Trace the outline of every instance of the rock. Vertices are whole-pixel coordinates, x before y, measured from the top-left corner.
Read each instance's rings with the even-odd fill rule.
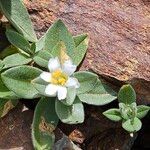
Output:
[[[4,117],[5,118],[0,119],[0,135],[1,133],[0,140],[0,149],[3,150],[3,149],[6,150],[10,149],[17,150],[33,150],[33,148],[31,138],[31,125],[33,116],[33,112],[30,110],[21,111],[23,110],[23,106],[21,105],[20,105],[14,109]]]
[[[104,75],[108,77],[116,79],[116,80],[131,83],[134,87],[138,95],[138,102],[147,104],[150,103],[150,95],[149,91],[150,87],[150,48],[149,44],[150,40],[150,26],[149,28],[150,20],[150,12],[149,10],[150,6],[150,2],[147,0],[128,0],[124,1],[118,0],[108,0],[104,1],[96,0],[75,0],[77,1],[71,0],[34,0],[32,1],[28,0],[24,0],[25,3],[28,9],[35,27],[38,36],[43,35],[48,28],[57,18],[61,18],[69,28],[71,32],[75,35],[80,33],[87,32],[90,37],[90,43],[87,55],[80,69],[89,69],[95,72],[100,75]]]
[[[71,125],[73,126],[61,124],[59,126],[64,133],[69,136],[69,138],[75,142],[75,143],[80,144],[82,149],[89,150],[100,150],[98,149],[109,150],[107,149],[114,150],[116,149],[121,150],[130,150],[137,136],[135,133],[133,139],[128,133],[123,130],[120,123],[113,122],[108,119],[102,115],[102,113],[104,110],[104,108],[96,107],[92,106],[88,106],[86,110],[86,118],[83,124],[75,125]]]

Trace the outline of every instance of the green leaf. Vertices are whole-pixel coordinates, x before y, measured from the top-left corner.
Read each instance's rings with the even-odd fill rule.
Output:
[[[36,43],[36,47],[35,52],[37,52],[41,50],[43,50],[45,43],[45,38],[46,34],[40,38]]]
[[[3,61],[4,66],[3,69],[4,69],[16,66],[27,64],[32,61],[32,59],[27,57],[28,56],[21,55],[23,54],[15,53],[17,54],[13,54],[11,55],[6,57]]]
[[[67,89],[67,95],[66,99],[62,100],[62,102],[66,105],[72,105],[76,97],[76,89],[74,87],[70,87],[68,88]]]
[[[144,118],[147,114],[149,112],[150,108],[149,106],[142,105],[138,105],[140,106],[137,106],[137,116],[136,117],[140,119]]]
[[[116,95],[116,93],[112,90],[114,89],[112,89],[105,84],[103,83],[98,79],[97,80],[96,84],[92,90],[82,94],[79,94],[78,96],[81,101],[88,104],[97,105],[104,105],[109,103],[113,101],[117,98]]]
[[[122,127],[127,131],[131,133],[139,131],[141,129],[142,125],[141,121],[136,117],[132,120],[130,120],[130,119],[126,121],[125,120],[122,124]]]
[[[20,34],[13,30],[9,28],[6,30],[6,35],[10,43],[15,46],[19,48],[27,53],[33,54],[34,53],[31,49],[29,42]]]
[[[51,150],[52,147],[54,143],[55,137],[54,133],[53,132],[55,129],[58,123],[59,119],[55,111],[55,100],[54,98],[48,99],[50,98],[41,98],[41,99],[38,103],[35,110],[33,122],[32,127],[32,137],[34,148],[38,150]]]
[[[30,19],[29,15],[26,8],[23,3],[22,0],[0,0],[0,8],[2,12],[11,23],[16,29],[19,33],[20,33],[28,40],[32,42],[36,42],[37,38],[36,39],[36,35],[34,31],[33,26]]]
[[[50,52],[45,50],[40,50],[42,51],[37,52],[34,57],[33,60],[40,66],[46,68],[48,68],[48,62],[51,57],[52,59],[52,56]]]
[[[61,20],[57,20],[51,27],[47,32],[45,36],[45,42],[44,49],[50,51],[50,53],[53,49],[57,44],[57,43],[62,42],[65,44],[66,48],[66,52],[73,60],[75,48],[75,44],[73,39],[71,35],[68,30],[64,24]]]
[[[51,53],[53,57],[59,57],[60,61],[61,60],[60,56],[61,58],[61,52],[63,52],[61,51],[66,52],[66,47],[64,42],[61,41],[57,43],[52,50]]]
[[[4,65],[1,59],[0,61],[0,71],[1,71]]]
[[[98,77],[96,74],[90,72],[84,71],[78,71],[80,72],[75,72],[74,75],[75,78],[77,78],[80,84],[80,86],[77,90],[77,94],[81,94],[89,91],[93,89],[97,81]]]
[[[2,81],[2,80],[0,75],[0,99],[17,99],[18,98],[15,93],[11,91],[6,87]]]
[[[48,83],[44,81],[44,80],[39,77],[35,78],[33,81],[32,79],[32,83],[33,85],[40,94],[43,95],[47,97],[51,97],[48,95],[46,95],[45,90],[45,89],[48,84]]]
[[[73,37],[75,44],[76,48],[75,49],[74,56],[76,57],[73,57],[73,62],[77,65],[79,65],[83,59],[85,55],[86,51],[88,47],[88,45],[89,39],[87,34],[83,34],[81,35],[80,35]]]
[[[128,84],[129,85],[123,85],[120,90],[118,94],[118,98],[119,102],[125,103],[126,104],[130,104],[136,101],[136,94],[132,86]]]
[[[31,83],[31,81],[37,77],[41,74],[41,70],[38,69],[34,67],[26,66],[20,66],[16,67],[9,69],[3,73],[1,75],[3,81],[8,88],[8,89],[13,91],[14,93],[20,97],[27,99],[37,98],[35,97],[39,96],[38,93],[38,92]]]
[[[133,118],[135,118],[137,113],[137,106],[135,102],[131,104],[129,104],[119,103],[119,107],[122,118],[124,118],[126,120]]]
[[[122,119],[119,109],[112,108],[114,109],[110,109],[104,112],[103,113],[104,117],[105,116],[109,119],[113,121],[118,121],[122,120]]]
[[[12,45],[11,45],[7,47],[2,51],[0,53],[0,59],[3,59],[8,56],[19,52],[18,48],[17,48]]]
[[[1,99],[0,100],[0,117],[3,117],[12,109],[18,104],[18,100],[14,99],[16,100]]]
[[[82,102],[76,97],[75,101],[74,102],[71,106],[64,105],[61,101],[58,100],[57,99],[55,104],[56,112],[59,118],[63,123],[72,124],[82,123],[84,120],[84,108]]]

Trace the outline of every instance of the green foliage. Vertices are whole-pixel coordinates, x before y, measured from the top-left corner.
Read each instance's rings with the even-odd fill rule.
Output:
[[[66,100],[65,98],[62,102],[66,105],[72,105],[76,97],[76,89],[72,87],[69,87],[67,90],[67,95]]]
[[[4,65],[1,59],[0,61],[0,71],[1,71]]]
[[[75,57],[73,57],[73,62],[77,65],[79,65],[83,59],[85,55],[86,51],[88,47],[88,45],[89,39],[87,34],[84,34],[80,35],[73,37],[75,44],[75,52],[74,53]]]
[[[0,99],[0,118],[3,117],[12,109],[18,104],[18,100],[16,99],[12,100],[8,99]]]
[[[138,107],[137,105],[137,118],[141,119],[146,116],[150,109],[150,107],[148,106],[143,105],[139,105]]]
[[[37,52],[41,50],[43,50],[45,44],[45,40],[46,34],[40,38],[35,44],[36,45],[35,52]]]
[[[31,49],[30,44],[23,36],[12,29],[11,28],[7,28],[6,33],[6,35],[10,43],[15,46],[26,52],[26,53],[33,54],[33,51]]]
[[[33,28],[29,15],[26,8],[25,7],[22,2],[22,0],[0,0],[0,9],[2,12],[13,26],[15,27],[17,31],[23,35],[27,40],[34,42],[37,40],[36,35]]]
[[[116,99],[117,97],[115,96],[116,94],[112,89],[105,84],[103,83],[98,79],[95,86],[94,85],[93,89],[85,93],[81,94],[78,95],[80,100],[83,102],[88,103],[86,104],[99,105],[104,105],[109,103]]]
[[[33,86],[34,86],[39,93],[44,96],[45,96],[49,97],[48,96],[47,94],[46,96],[45,89],[48,84],[48,83],[44,81],[44,80],[39,77],[38,77],[33,80],[32,81]]]
[[[4,84],[0,76],[0,99],[17,99],[18,98],[15,93],[9,90]]]
[[[53,56],[52,55],[49,51],[44,50],[40,50],[42,51],[37,52],[34,57],[33,60],[40,66],[46,68],[48,67],[48,63],[49,59]]]
[[[118,94],[118,98],[119,102],[125,103],[126,104],[130,104],[134,102],[135,102],[136,98],[136,94],[132,86],[128,84],[129,85],[123,85],[120,90]]]
[[[12,91],[17,95],[20,97],[28,99],[30,99],[34,98],[38,96],[38,92],[31,83],[32,80],[40,75],[41,71],[42,70],[33,67],[27,66],[19,66],[7,70],[3,73],[1,75],[3,81],[8,88],[8,89]]]
[[[113,108],[115,109],[110,109],[104,112],[103,111],[103,115],[107,117],[109,119],[113,121],[118,121],[122,120],[122,117],[120,113],[119,109]]]
[[[61,101],[58,100],[57,99],[55,104],[56,112],[59,118],[63,123],[72,124],[82,123],[84,120],[84,110],[82,102],[76,97],[75,101],[74,102],[71,106],[64,105]]]
[[[7,47],[2,51],[0,53],[0,59],[3,59],[8,56],[19,52],[18,48],[13,46],[14,45],[11,45]]]
[[[52,147],[54,143],[55,137],[53,130],[54,131],[57,125],[59,120],[56,114],[55,109],[55,100],[54,98],[48,99],[50,98],[41,98],[36,107],[33,120],[32,129],[32,136],[34,148],[38,150],[51,150]]]
[[[13,54],[8,56],[4,58],[3,63],[4,66],[3,69],[7,69],[8,68],[22,65],[27,64],[32,61],[32,59],[22,54],[16,53],[17,54]]]
[[[141,129],[142,125],[141,121],[136,117],[131,120],[132,119],[130,119],[123,121],[122,126],[126,131],[130,132],[130,133],[139,131]]]
[[[74,75],[75,78],[77,78],[80,84],[80,86],[77,90],[77,94],[82,94],[88,92],[93,89],[97,81],[98,77],[96,74],[90,72],[82,71],[78,71],[80,72],[75,72]]]
[[[137,105],[135,101],[136,97],[136,94],[134,90],[131,85],[126,85],[122,86],[118,94],[119,104],[119,109],[113,108],[115,109],[110,109],[104,112],[103,115],[104,115],[108,118],[113,121],[118,121],[122,120],[122,127],[127,131],[131,133],[136,132],[140,130],[142,126],[140,119],[146,116],[146,115],[150,109],[150,107],[142,105],[138,106]]]
[[[53,49],[57,44],[57,43],[62,41],[62,43],[63,41],[66,47],[67,53],[72,59],[74,52],[75,48],[75,44],[73,39],[71,35],[68,30],[64,24],[61,20],[57,20],[51,27],[47,32],[45,36],[45,42],[44,49],[50,51],[50,53]]]

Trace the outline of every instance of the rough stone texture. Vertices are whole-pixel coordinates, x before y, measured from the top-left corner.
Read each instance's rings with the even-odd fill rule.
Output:
[[[22,112],[22,105],[18,105],[20,106],[12,110],[8,115],[1,119],[0,120],[0,150],[33,150],[31,138],[31,125],[32,121],[33,113],[32,111],[28,110]]]
[[[108,119],[102,115],[103,110],[104,111],[103,107],[102,109],[99,107],[89,106],[87,107],[86,108],[86,118],[83,124],[77,125],[71,125],[73,126],[68,125],[60,124],[60,128],[68,135],[71,140],[80,145],[83,150],[109,150],[107,149],[113,150],[117,150],[115,149],[122,150],[130,150],[137,135],[135,134],[133,138],[129,137],[131,136],[121,128],[121,124],[119,123],[113,122]]]
[[[107,75],[120,81],[131,82],[135,88],[138,95],[138,103],[150,103],[150,38],[150,0],[104,0],[54,0],[24,0],[25,3],[31,15],[31,18],[33,22],[38,35],[39,36],[44,33],[47,29],[57,18],[61,18],[69,28],[71,32],[75,35],[79,33],[86,32],[90,35],[90,43],[88,51],[86,58],[83,63],[81,69],[91,69],[95,72],[101,75]]]
[[[72,146],[74,146],[70,142],[70,140],[74,141],[76,144],[84,150],[95,150],[102,149],[106,150],[111,148],[111,150],[113,150],[117,148],[120,150],[129,150],[133,144],[133,142],[136,137],[132,138],[122,129],[119,123],[114,123],[103,116],[102,113],[105,110],[98,107],[89,106],[91,107],[86,108],[86,118],[84,123],[82,124],[76,125],[72,125],[60,124],[55,132],[56,137],[56,141],[55,148],[59,146],[59,150],[61,150],[60,147],[69,150],[73,150]],[[14,109],[5,117],[0,120],[0,150],[33,150],[33,148],[31,140],[31,125],[33,116],[33,112],[31,110],[27,110],[22,112],[23,108],[21,104],[18,107]],[[68,138],[66,135],[69,135],[69,140]]]

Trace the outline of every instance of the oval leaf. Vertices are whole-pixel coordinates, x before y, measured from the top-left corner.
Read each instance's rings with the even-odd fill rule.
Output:
[[[19,48],[24,51],[28,53],[31,53],[32,55],[33,51],[31,49],[29,42],[20,34],[13,30],[9,28],[6,30],[6,35],[8,39],[8,40],[10,43],[18,48]]]
[[[144,118],[147,114],[149,112],[150,108],[149,106],[142,105],[138,105],[140,106],[137,106],[137,116],[136,117],[140,119]]]
[[[11,23],[18,31],[19,32],[28,40],[34,42],[37,40],[36,35],[34,31],[33,26],[30,19],[29,15],[26,8],[23,3],[22,0],[0,0],[0,8],[2,12]]]
[[[41,99],[38,103],[35,110],[33,122],[32,127],[32,136],[34,148],[38,150],[51,150],[52,147],[54,143],[55,137],[54,133],[53,132],[55,129],[58,123],[59,119],[55,111],[55,100],[54,98],[48,99],[50,98],[41,98]]]
[[[113,121],[118,121],[122,120],[122,119],[119,109],[112,108],[114,109],[110,109],[104,112],[103,113],[104,117],[105,116],[109,119]]]
[[[129,85],[123,85],[120,90],[118,94],[118,98],[119,102],[125,103],[126,104],[130,104],[136,101],[136,94],[132,86],[128,84]]]
[[[130,119],[126,121],[125,121],[122,123],[122,127],[127,131],[131,133],[139,131],[141,129],[142,125],[141,121],[136,117],[131,121]]]
[[[63,123],[72,124],[82,123],[84,120],[84,108],[82,102],[76,97],[75,101],[74,102],[71,106],[64,105],[61,101],[58,100],[57,99],[55,104],[56,112],[59,118]]]
[[[32,80],[40,75],[41,71],[41,70],[38,69],[33,67],[27,66],[18,66],[20,67],[15,67],[8,70],[1,74],[2,79],[5,84],[8,88],[9,89],[13,91],[14,93],[20,97],[27,99],[31,99],[36,97],[38,96],[38,92],[31,83]]]
[[[104,105],[109,103],[115,100],[118,97],[114,96],[117,94],[112,90],[114,89],[112,89],[103,83],[98,79],[97,80],[96,84],[92,90],[83,94],[79,94],[78,96],[81,101],[88,104],[97,105]]]
[[[47,32],[45,36],[45,42],[44,49],[50,51],[50,53],[53,49],[57,44],[57,43],[62,42],[64,43],[66,47],[66,51],[69,56],[73,59],[74,55],[75,48],[75,44],[73,39],[71,35],[68,30],[64,24],[61,20],[57,20],[50,28]]]
[[[25,56],[21,54],[17,53],[17,54],[10,55],[6,57],[3,61],[4,66],[3,69],[4,69],[17,66],[27,64],[32,61],[32,59],[27,57],[28,56]]]

